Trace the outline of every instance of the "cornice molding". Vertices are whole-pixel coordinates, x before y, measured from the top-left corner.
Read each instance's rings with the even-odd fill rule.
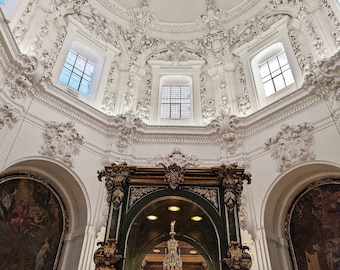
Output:
[[[297,97],[298,92],[304,92],[304,89],[300,89],[291,95],[287,97],[283,100],[276,102],[250,115],[244,119],[244,134],[246,137],[257,133],[264,129],[274,125],[285,120],[289,118],[293,115],[310,107],[317,103],[322,102],[321,98],[314,95],[311,95],[306,92],[305,96],[300,96],[298,100],[294,99],[294,97]],[[285,102],[288,98],[295,101],[293,102]],[[285,103],[289,103],[285,107]]]
[[[28,78],[29,89],[35,89],[30,93],[38,100],[57,111],[59,111],[70,119],[74,119],[111,138],[117,137],[117,126],[123,127],[122,116],[113,115],[109,116],[102,112],[76,99],[71,97],[65,92],[51,84],[51,82],[43,78],[42,82],[36,80],[36,78],[41,78],[40,74],[39,65],[35,58],[25,56],[20,53],[7,24],[4,19],[3,14],[0,14],[0,34],[2,38],[0,40],[0,62],[1,68],[7,69],[22,79]],[[240,126],[231,131],[236,132],[237,138],[244,138],[257,133],[264,129],[277,124],[289,118],[293,115],[310,107],[319,102],[325,102],[317,93],[318,86],[315,82],[314,77],[305,77],[305,82],[299,90],[284,98],[252,114],[239,119]],[[134,124],[127,132],[129,139],[123,148],[128,146],[132,143],[159,143],[188,144],[211,144],[220,147],[221,141],[221,135],[217,126],[211,125],[185,128],[181,127],[155,126],[148,126],[144,124],[141,119],[132,115]],[[315,78],[323,78],[327,81],[336,77],[333,73],[339,68],[339,52],[332,57],[322,60],[321,65],[330,68],[326,69],[321,68],[317,69],[318,63],[311,67],[314,73],[319,72]],[[16,103],[16,98],[12,96],[12,102]],[[338,85],[338,81],[335,81],[336,84],[331,84],[332,87]],[[332,100],[338,101],[338,96]],[[118,130],[122,130],[126,131],[125,127]],[[12,81],[17,85],[17,80]],[[7,79],[11,77],[6,74]],[[217,120],[218,115],[213,118]]]
[[[193,22],[181,23],[170,23],[159,21],[154,14],[147,12],[146,13],[148,17],[148,23],[145,25],[149,32],[153,32],[155,34],[159,33],[178,34],[182,34],[202,32],[202,34],[206,33],[207,29],[207,25],[206,20],[208,18],[208,14],[203,14]],[[220,23],[224,25],[248,12],[251,8],[260,2],[262,0],[251,0],[245,1],[233,8],[229,10],[219,9],[218,12],[220,16]],[[128,24],[133,20],[134,9],[126,9],[120,6],[113,1],[107,0],[97,0],[101,5],[105,9],[111,13],[114,16],[124,21]]]

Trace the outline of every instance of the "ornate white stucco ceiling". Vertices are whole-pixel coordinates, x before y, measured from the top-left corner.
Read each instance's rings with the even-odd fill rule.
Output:
[[[227,0],[229,1],[221,0],[212,1],[206,0],[143,0],[148,6],[150,11],[160,22],[173,23],[183,23],[192,22],[196,20],[201,15],[206,13],[208,4],[213,2],[216,6],[216,8],[226,10],[230,10],[238,6],[238,5],[242,5],[245,1],[235,0]],[[142,0],[110,0],[113,4],[117,4],[125,9],[139,8],[142,4]]]

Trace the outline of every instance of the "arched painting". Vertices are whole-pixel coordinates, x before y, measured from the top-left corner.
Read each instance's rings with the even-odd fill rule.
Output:
[[[340,270],[340,180],[330,179],[319,181],[309,186],[305,191],[300,194],[293,204],[290,211],[287,224],[288,224],[287,232],[294,269],[303,270]]]
[[[64,207],[57,193],[43,180],[31,175],[10,175],[0,178],[0,269],[17,270],[52,270],[57,268],[66,227],[66,219]]]

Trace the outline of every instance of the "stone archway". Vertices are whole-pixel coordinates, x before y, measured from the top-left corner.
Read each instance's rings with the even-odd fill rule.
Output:
[[[216,215],[210,215],[211,209],[207,211],[207,207],[203,205],[199,205],[199,198],[194,198],[188,194],[183,193],[175,196],[166,196],[163,192],[159,192],[159,197],[146,203],[149,198],[145,198],[144,202],[139,202],[143,205],[131,221],[126,240],[126,256],[125,269],[139,269],[142,264],[147,268],[148,264],[153,264],[155,268],[158,262],[158,267],[161,263],[159,259],[151,260],[153,253],[152,248],[169,240],[169,225],[171,221],[176,221],[176,239],[188,245],[183,244],[181,254],[183,257],[183,269],[206,269],[219,269],[219,264],[220,256],[219,252],[221,242],[225,241],[221,235],[224,228],[216,219]],[[185,247],[189,245],[193,247],[201,256],[201,260],[197,260],[199,256],[190,255]],[[172,206],[176,206],[180,210],[176,211],[168,210]],[[151,215],[158,217],[154,220],[148,220],[148,216]],[[194,216],[203,218],[199,221],[192,221]],[[160,248],[163,256],[165,255],[164,248]],[[150,261],[142,261],[148,256]],[[161,257],[159,253],[156,257]],[[128,259],[133,257],[133,261]]]
[[[58,266],[61,269],[77,269],[78,267],[88,216],[88,199],[80,180],[70,169],[57,161],[53,161],[38,157],[18,161],[13,163],[1,172],[1,176],[8,175],[14,175],[20,173],[36,176],[44,181],[54,189],[59,196],[64,205],[68,215],[68,230],[65,238],[66,242],[64,242]]]
[[[304,165],[296,166],[292,168],[284,174],[279,176],[274,182],[270,190],[267,195],[263,205],[262,218],[261,222],[266,234],[266,239],[269,256],[271,259],[271,265],[272,269],[292,269],[291,259],[287,240],[285,236],[285,224],[287,214],[296,197],[310,184],[317,180],[333,177],[340,177],[340,167],[335,164],[326,163],[314,161]]]

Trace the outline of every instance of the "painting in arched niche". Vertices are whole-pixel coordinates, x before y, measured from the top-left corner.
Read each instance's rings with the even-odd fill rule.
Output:
[[[297,197],[291,208],[288,219],[287,237],[288,237],[294,269],[303,270],[340,270],[340,180],[329,179],[320,181],[311,185]]]
[[[31,175],[13,175],[0,178],[0,269],[23,270],[48,270],[56,269],[60,255],[63,238],[65,234],[66,224],[66,219],[63,205],[57,193],[43,180]]]

